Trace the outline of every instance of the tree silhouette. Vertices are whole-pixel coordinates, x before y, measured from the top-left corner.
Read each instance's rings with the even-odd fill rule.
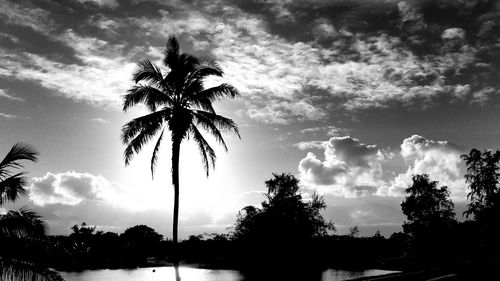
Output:
[[[26,240],[31,239],[38,242],[45,236],[45,224],[36,213],[26,208],[22,208],[18,211],[10,211],[6,214],[0,214],[0,241],[2,245],[2,251],[0,254],[0,280],[24,280],[49,281],[64,280],[56,271],[42,267],[30,262],[17,259],[9,251],[5,251],[6,246],[14,240],[24,239]],[[15,173],[12,171],[24,168],[20,161],[26,160],[36,162],[38,154],[33,148],[28,145],[19,143],[14,145],[4,158],[0,163],[0,208],[7,202],[13,202],[21,196],[27,195],[26,185],[28,180],[24,176],[26,172],[19,172]],[[3,256],[7,253],[10,256]]]
[[[471,201],[465,213],[468,216],[473,215],[477,221],[494,221],[500,213],[500,188],[499,184],[500,174],[498,172],[500,168],[500,151],[493,152],[485,150],[482,154],[478,149],[472,149],[468,155],[461,155],[461,158],[465,160],[467,167],[466,182],[469,184],[470,190],[468,197]]]
[[[234,227],[233,238],[243,248],[239,251],[246,254],[240,256],[243,260],[242,264],[250,265],[250,271],[257,261],[259,267],[275,266],[308,265],[318,264],[318,247],[315,243],[315,238],[325,237],[329,230],[334,230],[333,223],[326,221],[319,212],[327,207],[323,198],[314,193],[309,200],[303,200],[299,187],[299,181],[291,174],[285,173],[281,174],[273,174],[273,178],[265,182],[268,190],[265,195],[267,200],[262,203],[260,208],[253,206],[248,206],[238,213],[237,220]]]
[[[411,247],[410,251],[418,256],[422,255],[430,258],[429,253],[446,253],[442,250],[447,246],[447,238],[451,227],[455,225],[455,215],[453,210],[454,206],[453,202],[449,198],[449,193],[446,186],[437,188],[438,181],[431,181],[426,173],[412,176],[412,185],[405,190],[409,194],[401,204],[402,210],[408,219],[403,225],[404,232],[410,236]]]
[[[160,244],[163,239],[163,235],[159,234],[153,229],[145,225],[138,225],[126,229],[120,236],[120,240],[122,241],[125,251],[131,255],[135,256],[137,260],[144,260],[148,257],[154,255],[155,251],[159,248]]]
[[[146,143],[159,134],[151,160],[151,173],[154,174],[158,154],[165,130],[170,132],[172,149],[172,181],[174,188],[173,239],[175,245],[178,241],[179,183],[179,160],[180,146],[183,140],[191,138],[196,142],[200,151],[206,172],[208,177],[210,163],[214,168],[216,156],[214,151],[199,130],[200,127],[211,134],[227,151],[227,147],[221,132],[234,131],[239,137],[239,131],[234,121],[216,113],[211,103],[225,97],[233,98],[238,95],[237,89],[228,84],[222,84],[205,90],[203,83],[205,78],[212,75],[221,77],[223,72],[220,66],[211,58],[199,58],[192,55],[180,52],[179,44],[175,36],[169,36],[164,52],[163,64],[170,69],[165,75],[160,68],[147,59],[139,62],[139,70],[134,74],[133,79],[136,85],[130,89],[123,99],[123,110],[126,111],[134,105],[141,103],[147,107],[150,113],[144,116],[134,119],[122,127],[122,142],[127,145],[124,153],[126,165],[130,163],[132,156],[140,151]]]
[[[460,156],[465,160],[467,168],[467,172],[465,176],[466,181],[469,185],[470,190],[468,194],[468,198],[470,202],[467,209],[464,213],[468,218],[472,216],[473,220],[464,225],[470,234],[468,238],[471,242],[476,243],[476,248],[482,254],[490,254],[497,255],[500,245],[500,241],[498,238],[500,234],[500,225],[499,221],[500,215],[500,186],[499,182],[500,178],[500,151],[493,152],[486,150],[482,152],[476,149],[472,149],[468,155]]]
[[[273,174],[273,178],[265,182],[269,192],[265,194],[267,201],[262,202],[262,208],[251,206],[245,207],[238,215],[233,234],[236,239],[251,240],[256,241],[263,240],[272,241],[276,240],[283,241],[301,241],[313,238],[327,235],[328,230],[334,230],[333,223],[326,221],[319,212],[327,207],[323,198],[313,193],[311,201],[304,201],[299,191],[298,181],[292,174]]]
[[[358,236],[360,231],[359,230],[358,226],[353,226],[349,228],[349,234],[347,234],[351,237],[356,237]]]

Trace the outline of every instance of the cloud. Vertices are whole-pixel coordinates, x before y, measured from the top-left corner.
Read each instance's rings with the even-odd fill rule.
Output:
[[[15,25],[25,26],[43,34],[47,34],[54,29],[54,23],[51,19],[50,13],[46,10],[38,7],[29,6],[25,7],[15,2],[7,1],[0,1],[0,15],[2,15],[2,19],[6,21],[7,23]]]
[[[96,122],[103,124],[107,124],[109,122],[102,118],[94,118],[92,119],[91,120],[91,121]]]
[[[411,176],[417,174],[429,174],[430,178],[439,182],[440,186],[448,186],[451,196],[455,200],[462,201],[466,199],[467,187],[464,178],[464,168],[460,156],[464,152],[458,146],[446,141],[436,141],[430,140],[418,135],[414,135],[403,140],[400,153],[408,167],[407,171],[395,177],[389,188],[383,188],[379,189],[379,194],[388,195],[403,195],[405,190],[411,183]]]
[[[48,204],[56,204],[69,205],[73,206],[79,204],[83,201],[88,201],[99,200],[103,201],[111,199],[117,188],[110,183],[102,176],[97,176],[87,173],[78,173],[70,170],[69,172],[56,174],[48,173],[41,177],[36,177],[32,179],[30,187],[30,193],[29,198],[36,206],[44,206]]]
[[[417,33],[422,31],[427,28],[427,24],[425,23],[424,16],[418,9],[417,7],[413,6],[406,1],[397,2],[397,6],[400,14],[401,19],[401,23],[400,28],[411,34]]]
[[[6,118],[9,119],[17,118],[18,117],[17,115],[2,113],[0,111],[0,117]]]
[[[88,3],[94,3],[102,7],[117,8],[119,5],[118,0],[76,0],[79,2],[87,4]]]
[[[327,126],[317,127],[313,127],[307,128],[300,130],[300,133],[305,135],[318,134],[325,134],[328,136],[336,136],[342,131],[346,131],[343,129],[341,129],[335,126],[329,125]]]
[[[464,29],[460,28],[449,28],[444,30],[441,36],[442,39],[448,40],[457,39],[461,40],[465,40],[466,36],[466,32]]]
[[[0,49],[0,53],[3,58],[0,64],[0,76],[21,80],[34,81],[47,88],[56,90],[58,94],[68,98],[89,103],[96,106],[118,110],[121,105],[121,97],[131,85],[130,76],[137,65],[127,59],[127,53],[124,57],[119,54],[124,46],[109,44],[108,42],[91,37],[80,36],[68,28],[58,40],[65,42],[76,51],[76,56],[84,63],[81,65],[56,62],[40,55],[26,52],[17,53]],[[131,50],[129,54],[133,54],[134,50]]]
[[[434,57],[417,57],[409,50],[405,49],[398,38],[384,33],[372,36],[351,33],[343,29],[338,33],[345,37],[351,37],[346,52],[334,46],[324,47],[313,42],[292,42],[270,33],[265,21],[232,7],[227,7],[216,16],[198,12],[188,13],[181,21],[165,12],[161,19],[137,19],[137,24],[146,32],[154,32],[164,37],[173,32],[184,34],[195,41],[201,39],[209,43],[209,50],[221,64],[226,73],[225,80],[236,86],[243,95],[247,116],[263,123],[284,124],[306,120],[323,120],[329,117],[327,105],[335,104],[349,110],[354,110],[372,107],[384,107],[394,101],[408,103],[418,98],[427,99],[447,91],[444,80],[440,78],[442,72],[457,66],[451,59],[445,60]],[[328,32],[337,41],[332,28],[324,19],[317,27],[325,37]],[[322,95],[316,95],[312,88],[321,91]],[[357,54],[356,61],[351,58],[351,53]],[[199,34],[194,36],[188,34]]]
[[[317,190],[321,193],[331,193],[338,196],[353,197],[375,193],[379,185],[383,184],[382,175],[382,163],[393,156],[392,155],[374,145],[367,145],[352,137],[332,137],[328,142],[324,143],[324,159],[322,162],[313,152],[308,152],[305,158],[300,161],[298,169],[301,182],[306,188]]]
[[[25,100],[22,98],[17,97],[7,94],[7,90],[3,89],[0,89],[0,98],[5,98],[9,100],[24,102]]]
[[[489,97],[499,93],[500,93],[500,90],[492,87],[485,87],[473,93],[472,94],[472,98],[470,102],[472,103],[483,104],[484,104],[491,98]]]
[[[94,105],[119,110],[120,97],[130,86],[129,78],[140,56],[152,56],[154,60],[160,59],[165,37],[174,33],[180,38],[184,49],[211,54],[218,60],[226,73],[224,82],[229,82],[240,90],[242,98],[237,101],[248,117],[261,122],[273,124],[328,120],[332,112],[342,110],[360,110],[376,107],[389,107],[395,104],[431,106],[443,95],[463,101],[482,104],[494,94],[498,85],[491,79],[497,71],[495,46],[495,24],[483,19],[476,24],[481,26],[480,39],[466,38],[469,28],[461,25],[438,25],[425,15],[429,9],[415,1],[379,1],[369,4],[364,1],[356,1],[351,5],[336,1],[258,1],[255,5],[266,8],[259,17],[241,2],[237,5],[229,1],[219,1],[210,5],[201,2],[175,3],[155,2],[158,12],[153,16],[140,15],[123,17],[120,11],[113,11],[107,8],[116,8],[118,1],[96,1],[102,12],[84,17],[82,25],[95,27],[93,33],[80,28],[63,26],[45,9],[4,2],[3,14],[9,23],[29,27],[70,48],[79,63],[60,63],[35,53],[1,49],[0,76],[27,81],[34,81],[47,88],[56,90],[62,96]],[[368,26],[360,17],[365,17],[368,21],[383,12],[389,23],[400,22],[400,29],[378,24]],[[332,8],[338,5],[347,9],[338,13],[340,20],[321,12],[314,12],[310,6]],[[466,11],[462,2],[456,6],[438,0],[440,6]],[[82,9],[96,10],[96,6],[82,5]],[[125,38],[121,35],[130,32],[135,35]],[[293,27],[283,28],[284,21]],[[269,11],[275,19],[267,17]],[[143,46],[140,42],[148,42],[148,46]],[[293,37],[288,33],[294,28]],[[347,21],[357,23],[348,26]]]
[[[434,141],[418,135],[414,135],[403,140],[400,148],[399,155],[386,149],[382,149],[375,145],[366,145],[359,140],[351,137],[332,137],[328,142],[314,141],[297,143],[297,147],[302,150],[320,149],[324,152],[324,160],[319,159],[314,153],[310,152],[299,163],[298,168],[300,181],[306,189],[312,189],[324,194],[330,194],[349,198],[375,195],[384,197],[389,196],[405,196],[405,190],[411,183],[412,176],[416,174],[428,174],[432,180],[439,181],[440,185],[448,186],[452,199],[458,202],[462,202],[466,199],[467,187],[464,178],[464,166],[460,157],[463,152],[461,148],[447,141]],[[399,165],[401,158],[407,166],[406,171],[397,175],[393,169]]]
[[[171,238],[172,204],[173,192],[171,188],[167,188],[164,182],[155,182],[160,188],[143,183],[148,179],[137,180],[138,176],[130,176],[127,186],[118,185],[101,176],[82,172],[69,171],[61,173],[47,173],[42,176],[32,178],[29,188],[29,200],[33,205],[33,209],[43,216],[49,225],[51,233],[57,234],[68,233],[71,226],[83,222],[93,225],[97,225],[99,230],[120,232],[126,228],[139,224],[146,224]],[[226,232],[226,228],[235,222],[237,211],[250,202],[260,202],[263,197],[262,193],[249,192],[240,194],[223,194],[220,187],[199,189],[200,184],[189,184],[187,178],[181,196],[180,217],[180,237],[186,237],[194,232]]]
[[[293,145],[297,147],[297,148],[301,150],[314,149],[324,149],[327,142],[323,141],[302,141]]]

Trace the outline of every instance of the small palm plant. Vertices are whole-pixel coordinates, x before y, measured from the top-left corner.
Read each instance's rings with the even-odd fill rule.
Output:
[[[206,172],[208,177],[210,164],[214,167],[216,156],[215,152],[200,132],[200,128],[212,135],[227,151],[227,147],[221,132],[233,131],[239,136],[238,128],[233,120],[217,114],[212,106],[212,102],[225,97],[233,98],[239,94],[234,87],[228,84],[221,84],[217,86],[205,89],[203,83],[207,76],[222,76],[223,72],[220,66],[211,58],[199,58],[192,55],[180,52],[178,40],[173,35],[168,39],[164,55],[163,64],[171,70],[165,74],[149,60],[144,60],[139,63],[139,70],[134,74],[133,79],[136,84],[124,97],[123,106],[124,111],[139,103],[145,104],[150,113],[144,116],[134,119],[122,127],[122,141],[127,146],[124,153],[126,166],[130,163],[132,157],[142,149],[144,145],[159,134],[156,143],[151,160],[151,172],[154,174],[158,153],[165,131],[170,132],[172,149],[172,181],[174,189],[173,238],[174,245],[178,240],[179,184],[179,160],[180,146],[183,140],[192,138],[198,146]]]
[[[27,196],[25,172],[21,172],[13,173],[13,170],[23,169],[23,165],[19,162],[25,160],[36,162],[38,154],[33,148],[28,145],[22,144],[15,144],[0,163],[0,207],[2,207],[8,202],[13,202],[21,196]],[[6,214],[0,214],[0,243],[10,241],[13,239],[29,239],[38,240],[45,237],[45,224],[36,213],[26,208],[22,208],[18,211],[10,211]],[[0,280],[10,281],[19,280],[42,281],[61,281],[65,280],[55,271],[35,264],[10,257],[3,256],[4,252],[0,252]]]

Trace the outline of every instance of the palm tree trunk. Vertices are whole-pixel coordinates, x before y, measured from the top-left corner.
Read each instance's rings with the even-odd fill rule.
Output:
[[[173,223],[173,242],[176,246],[178,242],[178,226],[179,204],[179,164],[180,146],[181,142],[177,140],[173,140],[172,147],[172,181],[174,188],[174,200]]]

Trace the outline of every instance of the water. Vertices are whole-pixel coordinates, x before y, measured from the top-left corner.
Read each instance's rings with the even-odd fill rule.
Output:
[[[203,269],[187,267],[179,267],[178,272],[178,277],[174,267],[167,267],[143,268],[132,269],[96,270],[88,270],[80,272],[60,272],[66,281],[161,281],[178,281],[177,277],[184,281],[243,281],[248,279],[238,271],[234,270],[225,270]],[[320,281],[335,281],[346,280],[354,278],[381,275],[391,273],[393,271],[376,270],[350,271],[329,269],[321,273]]]

